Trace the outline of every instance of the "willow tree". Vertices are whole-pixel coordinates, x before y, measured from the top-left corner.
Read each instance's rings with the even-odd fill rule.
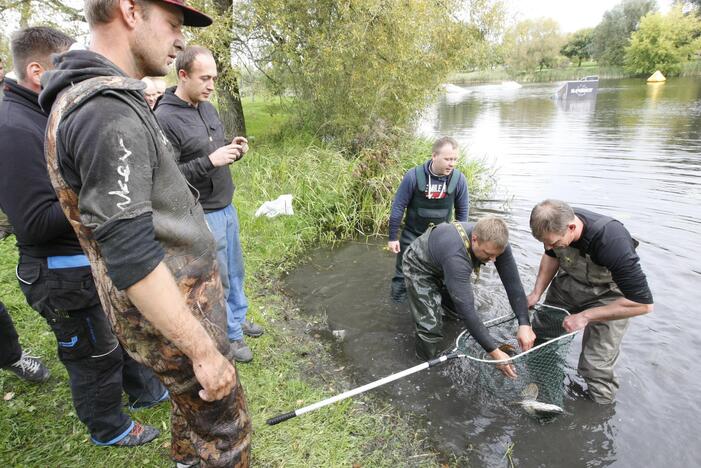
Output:
[[[234,4],[239,2],[223,0],[198,0],[190,2],[194,6],[200,8],[214,19],[213,24],[206,28],[194,28],[190,31],[191,35],[189,42],[207,47],[212,51],[216,62],[219,74],[216,85],[216,97],[220,116],[228,136],[247,134],[239,89],[237,71],[232,64],[232,44],[235,40],[234,29],[235,19]]]
[[[0,0],[0,17],[4,25],[8,25],[11,19],[15,20],[20,28],[26,27],[35,24],[51,24],[58,27],[63,30],[67,29],[71,32],[75,33],[76,23],[84,23],[84,18],[82,12],[82,1],[74,0],[47,0],[43,1],[33,0]]]
[[[365,135],[374,133],[379,135],[407,125],[432,99],[450,72],[464,65],[466,58],[485,41],[485,33],[480,27],[493,22],[473,17],[480,9],[470,7],[490,3],[483,0],[473,2],[456,0],[248,0],[239,3],[240,9],[235,29],[242,45],[263,74],[272,82],[278,94],[293,96],[293,109],[305,124],[316,134],[341,144],[362,142]]]

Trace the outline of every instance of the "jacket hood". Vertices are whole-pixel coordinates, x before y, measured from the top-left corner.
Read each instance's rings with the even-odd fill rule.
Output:
[[[73,50],[54,57],[55,68],[43,74],[41,80],[43,89],[39,96],[39,104],[46,112],[50,112],[51,108],[59,93],[68,86],[73,85],[88,79],[100,76],[127,76],[123,71],[105,57],[89,50]]]

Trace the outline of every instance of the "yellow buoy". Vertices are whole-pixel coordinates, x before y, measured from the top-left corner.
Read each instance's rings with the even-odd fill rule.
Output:
[[[665,82],[666,80],[665,76],[658,70],[655,73],[650,76],[647,80],[648,83],[658,83]]]

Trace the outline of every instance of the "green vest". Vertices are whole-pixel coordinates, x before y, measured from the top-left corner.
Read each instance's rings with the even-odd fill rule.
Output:
[[[561,269],[580,283],[587,286],[601,286],[613,283],[613,279],[611,273],[606,267],[596,264],[588,254],[583,254],[577,249],[570,246],[552,249],[559,261]],[[604,226],[613,220],[613,218],[603,216],[592,225],[589,229],[595,233],[604,228]]]
[[[461,176],[460,170],[454,169],[447,182],[446,195],[443,199],[428,199],[424,191],[427,183],[427,179],[423,164],[414,168],[417,182],[416,190],[407,208],[404,229],[419,235],[425,232],[430,225],[437,225],[443,222],[449,222],[451,217],[454,204],[455,194],[455,189]]]

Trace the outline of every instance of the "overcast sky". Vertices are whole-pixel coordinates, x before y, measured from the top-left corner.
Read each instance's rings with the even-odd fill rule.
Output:
[[[566,0],[505,0],[507,4],[509,13],[517,20],[529,18],[549,17],[555,19],[560,24],[562,32],[572,32],[582,28],[593,27],[599,23],[604,13],[618,4],[620,0],[582,0],[578,1]],[[673,0],[657,0],[660,11],[665,12],[669,10]]]

